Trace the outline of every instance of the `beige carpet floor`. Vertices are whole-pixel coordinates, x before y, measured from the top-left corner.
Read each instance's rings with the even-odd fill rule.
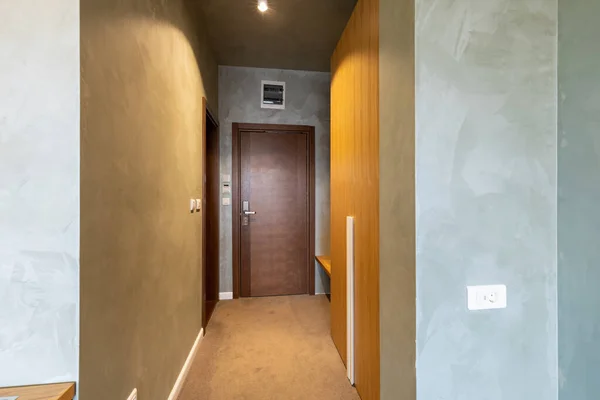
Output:
[[[178,400],[355,400],[360,398],[346,378],[344,366],[331,339],[329,331],[329,304],[326,296],[292,296],[234,300],[219,302],[205,334]]]

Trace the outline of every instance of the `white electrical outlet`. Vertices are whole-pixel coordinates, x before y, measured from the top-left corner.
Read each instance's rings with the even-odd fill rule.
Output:
[[[502,309],[507,307],[507,290],[505,285],[486,285],[482,286],[467,286],[468,308],[470,310]]]
[[[137,400],[137,389],[135,388],[129,396],[127,400]]]

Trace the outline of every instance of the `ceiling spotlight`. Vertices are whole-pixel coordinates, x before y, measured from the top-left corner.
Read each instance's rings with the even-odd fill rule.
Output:
[[[268,9],[269,8],[266,0],[259,0],[258,5],[258,7],[259,11],[263,12],[263,13],[267,11]]]

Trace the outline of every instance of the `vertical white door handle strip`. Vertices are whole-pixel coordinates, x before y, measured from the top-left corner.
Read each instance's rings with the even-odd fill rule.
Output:
[[[355,335],[354,328],[355,327],[354,320],[354,294],[355,296],[354,287],[354,217],[347,216],[346,233],[347,287],[347,372],[347,376],[351,384],[355,384],[354,333]]]

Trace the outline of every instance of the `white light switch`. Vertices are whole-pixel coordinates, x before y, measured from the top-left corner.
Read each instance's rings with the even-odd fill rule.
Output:
[[[202,200],[200,199],[195,199],[196,201],[196,210],[199,211],[201,210],[202,202]]]
[[[223,197],[222,201],[222,205],[227,206],[229,206],[231,203],[231,199],[228,197]]]
[[[468,309],[471,310],[500,309],[507,307],[507,290],[505,285],[487,285],[483,286],[467,286],[468,304]]]
[[[196,208],[196,201],[195,199],[191,199],[190,202],[190,211],[193,212]]]

